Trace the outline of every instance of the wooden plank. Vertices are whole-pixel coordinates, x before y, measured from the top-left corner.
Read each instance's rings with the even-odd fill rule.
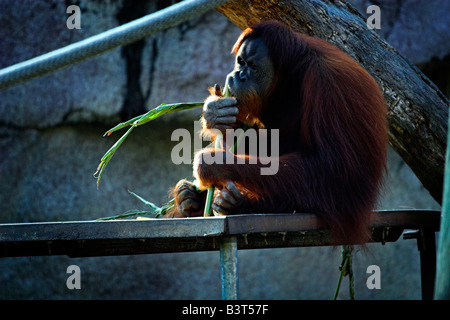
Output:
[[[130,255],[145,254],[166,253],[189,252],[219,250],[219,244],[216,237],[200,237],[196,238],[164,238],[142,239],[128,239],[72,240],[38,241],[28,241],[0,243],[0,257],[42,256],[59,255],[66,255],[70,257],[88,257],[107,256]]]
[[[0,256],[68,255],[72,257],[180,252],[218,250],[220,241],[224,237],[236,235],[238,248],[247,249],[335,245],[330,236],[329,230],[325,229],[318,216],[311,214],[263,214],[181,219],[119,220],[109,221],[80,221],[0,224]],[[397,240],[405,228],[414,228],[425,227],[431,230],[438,230],[440,213],[436,211],[420,211],[402,210],[400,211],[386,211],[375,213],[372,233],[374,242],[388,242]]]
[[[157,238],[180,238],[199,237],[224,234],[226,230],[225,217],[211,217],[206,219],[202,218],[176,219],[168,218],[162,219],[128,220],[92,221],[45,222],[39,223],[22,223],[0,224],[0,242],[17,241],[43,241],[66,240],[113,239],[134,239]]]
[[[440,227],[440,217],[441,213],[437,210],[411,210],[408,209],[404,210],[382,210],[378,211],[373,215],[371,223],[372,227],[381,227],[383,226],[400,227],[407,229],[430,228],[435,231],[438,231]]]
[[[32,241],[20,241],[0,242],[0,257],[36,256],[59,255],[66,255],[70,257],[82,257],[105,256],[186,252],[209,251],[219,250],[219,243],[224,236],[207,236],[192,238],[153,238],[131,239],[99,239]],[[237,241],[238,249],[254,249],[300,247],[321,246],[336,245],[331,239],[329,231],[307,231],[303,232],[284,232],[256,233],[237,235]],[[396,242],[404,229],[392,228],[386,236],[382,236],[382,229],[376,229],[374,242]]]
[[[313,230],[324,230],[325,228],[323,224],[320,220],[317,215],[309,213],[297,213],[285,214],[279,213],[281,214],[261,214],[241,215],[227,216],[227,234],[231,235],[242,234],[260,233],[279,232],[299,232]]]
[[[262,233],[275,232],[298,232],[316,230],[327,230],[317,214],[305,213],[297,213],[281,214],[263,214],[241,215],[227,216],[227,234],[231,235],[238,234]],[[435,210],[381,210],[374,213],[372,218],[371,227],[397,227],[406,229],[423,227],[432,228],[437,231],[439,227],[440,212]]]

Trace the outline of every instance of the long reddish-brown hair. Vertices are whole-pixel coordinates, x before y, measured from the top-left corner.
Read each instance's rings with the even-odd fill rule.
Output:
[[[298,146],[290,146],[303,152],[298,159],[297,190],[285,189],[285,193],[293,193],[296,203],[303,204],[304,209],[316,210],[334,230],[337,238],[357,240],[365,237],[370,217],[370,211],[375,205],[386,162],[387,128],[385,101],[378,85],[368,72],[347,54],[328,42],[295,32],[284,24],[272,20],[255,25],[243,31],[233,47],[232,52],[236,54],[244,41],[248,39],[260,38],[268,48],[271,60],[277,72],[274,87],[269,97],[265,99],[262,108],[260,121],[268,128],[277,128],[289,134],[295,134]]]
[[[244,213],[307,212],[316,212],[330,228],[336,242],[359,243],[366,241],[369,235],[368,226],[381,184],[386,164],[387,127],[385,102],[380,88],[367,71],[348,55],[330,43],[298,33],[280,22],[268,21],[253,26],[243,31],[231,51],[236,54],[245,40],[260,38],[267,47],[276,72],[272,88],[259,105],[245,106],[247,110],[251,110],[266,129],[279,129],[279,169],[276,175],[260,176],[261,164],[229,164],[201,165],[196,173],[203,186],[223,185],[230,180],[240,187],[250,202]],[[212,152],[204,149],[203,153]]]

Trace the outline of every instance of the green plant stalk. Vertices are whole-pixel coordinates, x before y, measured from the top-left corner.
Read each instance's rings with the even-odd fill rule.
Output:
[[[207,194],[204,211],[204,217],[210,216],[211,214],[211,209],[215,187],[211,186],[212,187],[208,188]],[[220,148],[221,145],[223,141],[223,136],[221,133],[216,136],[215,143],[215,149]],[[230,93],[228,85],[225,85],[223,96],[226,97],[231,97],[231,93]],[[231,147],[230,152],[234,153],[237,144],[235,144]],[[239,136],[238,141],[240,141],[240,137]]]
[[[155,212],[151,211],[131,210],[130,210],[121,214],[113,216],[107,217],[98,218],[95,220],[100,221],[106,221],[111,220],[122,219],[130,217],[140,216],[152,214],[155,214]],[[154,216],[157,217],[158,215]]]
[[[333,300],[336,300],[338,295],[341,283],[341,281],[348,266],[349,261],[348,257],[346,257],[344,262],[342,266],[342,269],[339,276],[337,285],[334,296]]]
[[[149,215],[153,214],[155,218],[157,218],[166,214],[168,210],[170,210],[175,204],[174,199],[171,199],[168,203],[161,207],[159,207],[134,193],[135,192],[127,191],[132,195],[141,201],[146,205],[150,207],[150,211],[140,210],[130,210],[121,214],[113,216],[100,218],[96,219],[101,221],[110,220],[121,219],[134,216],[138,216]]]
[[[166,104],[162,104],[155,108],[142,115],[136,117],[125,122],[119,124],[105,133],[104,136],[108,136],[114,132],[128,126],[131,126],[127,131],[105,154],[102,158],[100,163],[97,168],[97,170],[94,174],[94,177],[97,176],[97,188],[99,187],[99,183],[102,176],[104,170],[111,159],[117,150],[126,138],[136,126],[142,125],[163,115],[169,113],[192,109],[203,106],[203,102],[193,102],[191,103],[184,103]]]
[[[210,216],[211,214],[211,207],[213,199],[213,196],[215,188],[214,186],[210,186],[212,187],[208,188],[206,200],[205,205],[204,213],[204,217]],[[223,142],[223,137],[221,133],[216,136],[215,145],[215,149],[220,148],[221,144],[222,140]]]
[[[126,127],[130,126],[126,133],[109,149],[101,159],[94,176],[97,176],[97,188],[99,187],[99,183],[103,173],[107,165],[114,155],[116,151],[135,127],[146,123],[168,113],[176,112],[195,108],[203,106],[203,102],[193,102],[191,103],[162,104],[144,114],[131,119],[125,122],[120,123],[106,132],[103,136],[109,136],[114,132]],[[131,192],[129,192],[151,207],[152,211],[132,211],[119,215],[111,217],[101,218],[98,220],[106,220],[122,218],[142,214],[156,214],[157,216],[164,215],[167,210],[174,206],[173,200],[164,206],[160,208]],[[204,216],[210,216],[214,191],[214,187],[210,187],[208,190],[207,197],[205,205]],[[223,140],[222,134],[220,134],[216,137],[215,144],[215,148],[220,148]],[[234,153],[237,146],[243,137],[245,135],[241,134],[237,139],[236,143],[230,148],[230,152]],[[227,98],[231,96],[228,86],[225,86],[223,96]]]
[[[352,266],[352,256],[353,246],[350,246],[346,245],[342,247],[342,256],[343,260],[341,265],[340,268],[341,271],[339,276],[338,281],[333,300],[336,300],[340,289],[341,281],[343,277],[348,275],[349,277],[349,288],[350,298],[351,300],[355,300],[354,288],[354,280]]]

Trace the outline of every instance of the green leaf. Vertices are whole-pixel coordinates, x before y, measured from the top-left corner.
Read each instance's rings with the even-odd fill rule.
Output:
[[[94,177],[97,177],[97,189],[98,189],[100,180],[105,169],[107,165],[117,150],[126,138],[131,132],[135,127],[146,123],[159,117],[165,114],[170,113],[197,108],[203,106],[203,102],[193,102],[189,103],[162,104],[159,106],[142,115],[136,117],[125,122],[119,124],[105,133],[108,136],[113,132],[121,129],[128,126],[131,126],[125,134],[108,150],[102,158],[100,163],[97,168],[96,172],[94,173]]]
[[[165,114],[170,113],[187,110],[203,106],[203,102],[192,102],[190,103],[162,104],[155,108],[142,115],[136,117],[125,122],[119,124],[107,131],[105,134],[109,136],[110,134],[127,126],[134,125],[140,125],[144,124],[161,116]]]
[[[132,192],[128,190],[129,193],[141,201],[146,205],[150,207],[155,213],[161,210],[161,208],[150,202],[144,199],[138,195],[133,192]]]
[[[152,215],[156,218],[163,216],[172,208],[175,206],[175,202],[173,198],[167,203],[161,207],[159,207],[136,194],[134,192],[128,191],[129,193],[137,198],[145,204],[151,208],[151,211],[145,211],[134,209],[136,210],[130,210],[118,215],[107,217],[100,218],[96,219],[102,221],[106,220],[110,220],[121,219],[136,216]]]
[[[150,211],[133,210],[129,210],[122,214],[116,215],[114,216],[99,218],[95,220],[102,221],[111,220],[122,219],[135,216],[140,216],[144,215],[155,214],[154,212]]]

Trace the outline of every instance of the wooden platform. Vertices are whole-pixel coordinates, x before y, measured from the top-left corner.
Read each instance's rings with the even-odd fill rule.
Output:
[[[249,249],[306,246],[319,246],[332,245],[329,232],[322,225],[315,214],[276,214],[240,215],[221,217],[178,219],[167,218],[134,220],[88,221],[80,221],[0,224],[0,257],[50,255],[66,255],[73,257],[139,254],[196,251],[219,250],[217,239],[238,234],[238,249]],[[403,211],[382,211],[375,213],[372,228],[374,242],[389,242],[396,241],[405,229],[429,228],[435,231],[439,230],[439,211],[433,211],[401,210]]]
[[[295,214],[263,214],[181,219],[164,218],[154,219],[99,221],[80,221],[0,224],[0,257],[63,255],[73,257],[106,256],[217,250],[221,251],[222,266],[226,264],[223,275],[229,275],[228,279],[237,278],[237,257],[237,250],[248,249],[340,245],[332,242],[329,232],[315,214],[297,213]],[[436,259],[434,236],[440,225],[440,212],[431,210],[401,210],[397,211],[379,211],[374,213],[371,226],[373,238],[372,242],[396,242],[405,230],[413,230],[404,238],[416,238],[421,255],[422,281],[423,297],[432,296]],[[232,292],[230,296],[225,293],[224,298],[237,298],[237,292]]]

